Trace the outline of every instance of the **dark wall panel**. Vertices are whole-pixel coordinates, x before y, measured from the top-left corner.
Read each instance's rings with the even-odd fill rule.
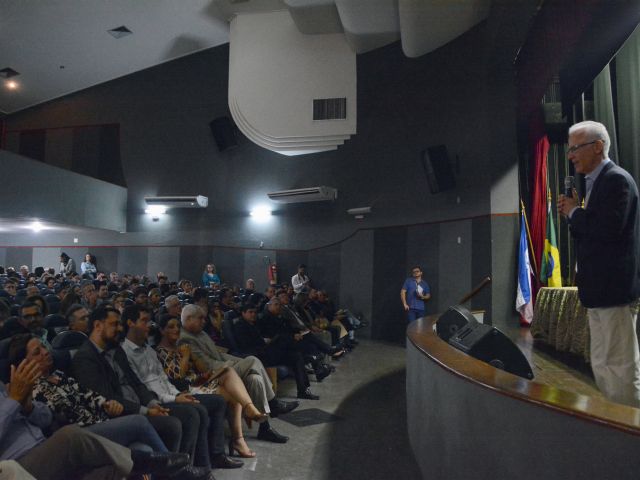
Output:
[[[276,252],[276,259],[278,270],[278,283],[291,283],[291,277],[297,273],[298,265],[303,264],[308,264],[309,258],[308,252],[304,251],[287,251],[281,250]],[[311,280],[315,282],[315,279],[312,275]]]
[[[474,240],[472,234],[472,224],[470,219],[458,222],[448,222],[440,225],[439,270],[439,297],[437,303],[438,311],[442,311],[451,305],[456,303],[471,290],[472,248]]]
[[[318,286],[324,290],[326,290],[337,308],[341,305],[340,292],[340,272],[341,248],[339,244],[328,247],[310,251],[308,257],[308,271],[314,285]]]
[[[244,256],[244,266],[243,287],[247,279],[253,278],[256,284],[256,289],[260,292],[264,291],[269,283],[268,280],[268,259],[275,259],[275,251],[269,250],[246,250]]]
[[[147,247],[120,247],[118,250],[118,267],[117,271],[123,273],[128,273],[136,275],[146,274],[150,275],[156,272],[148,272],[148,251]]]
[[[14,267],[17,271],[21,265],[26,265],[31,266],[33,255],[33,248],[27,247],[21,248],[8,248],[5,259],[6,267]]]
[[[506,216],[492,216],[491,221],[491,239],[493,280],[492,285],[492,312],[493,324],[499,328],[507,328],[518,325],[517,315],[515,311],[515,299],[517,284],[517,266],[518,244],[516,240],[519,229],[519,214]]]
[[[97,266],[98,270],[107,273],[117,271],[118,263],[118,248],[110,247],[91,247],[85,250],[96,257]],[[152,274],[155,272],[150,272],[148,273]]]
[[[176,279],[180,277],[179,273],[180,269],[180,247],[149,247],[148,252],[148,270],[154,282],[157,277],[157,272],[163,272],[170,279]],[[197,285],[199,281],[199,277],[195,275],[192,279],[195,283]]]
[[[223,283],[226,283],[232,285],[244,286],[244,273],[245,269],[244,264],[244,249],[241,249],[214,247],[212,252],[213,258],[213,263],[216,265],[217,271]]]
[[[403,227],[379,229],[374,232],[374,243],[373,300],[373,310],[371,322],[371,334],[373,339],[404,343],[407,323],[400,299],[400,292],[402,283],[406,277],[407,251],[407,228]]]
[[[493,278],[492,265],[491,230],[491,217],[473,218],[472,225],[472,233],[473,241],[471,275],[471,282],[473,287],[477,286],[485,277],[489,276]],[[492,290],[496,286],[489,284],[475,296],[471,300],[466,306],[476,310],[485,310],[486,314],[484,318],[484,323],[493,324],[492,315]]]
[[[197,285],[201,285],[201,277],[205,270],[206,264],[213,263],[216,267],[218,273],[223,281],[225,281],[224,277],[220,274],[220,268],[217,261],[212,254],[212,247],[208,246],[184,246],[179,248],[179,257],[180,261],[179,276],[180,279],[189,279]]]
[[[372,316],[372,303],[374,272],[373,254],[374,250],[374,234],[372,230],[363,230],[341,244],[340,279],[340,296],[341,306],[349,309],[355,314],[361,316],[365,321],[370,321]],[[357,333],[362,336],[370,333],[369,329]]]

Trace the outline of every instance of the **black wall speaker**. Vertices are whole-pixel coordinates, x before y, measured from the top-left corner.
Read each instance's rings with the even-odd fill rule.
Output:
[[[426,174],[430,190],[433,194],[448,190],[455,188],[456,183],[448,153],[445,145],[438,145],[430,147],[423,151],[421,161]]]
[[[478,323],[472,313],[468,310],[460,305],[453,305],[443,314],[439,317],[436,323],[436,330],[438,337],[447,342],[453,336],[461,329],[470,323],[474,324]]]
[[[473,357],[500,369],[527,379],[533,379],[534,375],[526,358],[522,352],[511,340],[495,327],[479,323],[470,322],[448,340],[451,345]]]
[[[237,146],[237,142],[235,134],[234,125],[229,117],[224,116],[212,120],[209,125],[219,151],[224,151],[232,147]]]

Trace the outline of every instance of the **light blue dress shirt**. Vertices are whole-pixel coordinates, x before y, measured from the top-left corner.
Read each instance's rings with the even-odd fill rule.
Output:
[[[45,405],[33,400],[33,409],[28,416],[23,415],[21,404],[8,397],[5,385],[0,381],[0,460],[17,459],[45,440],[42,429],[50,425],[53,418],[51,410]]]

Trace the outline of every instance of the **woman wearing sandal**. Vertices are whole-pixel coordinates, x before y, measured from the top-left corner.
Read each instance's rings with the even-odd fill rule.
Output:
[[[260,423],[268,419],[268,415],[262,413],[254,406],[242,381],[233,368],[226,368],[212,372],[192,358],[189,345],[177,343],[180,336],[181,323],[178,318],[169,314],[164,314],[157,321],[160,337],[157,341],[156,351],[159,359],[167,375],[179,390],[197,394],[202,393],[206,394],[215,393],[222,396],[228,403],[229,421],[232,438],[229,443],[229,455],[236,453],[243,458],[252,458],[257,455],[248,446],[244,439],[242,431],[242,416],[250,429],[253,421]]]

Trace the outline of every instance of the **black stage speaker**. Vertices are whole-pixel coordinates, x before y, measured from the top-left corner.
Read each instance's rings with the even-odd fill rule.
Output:
[[[427,148],[422,154],[422,163],[424,168],[431,193],[437,193],[455,188],[455,177],[452,170],[448,153],[445,145],[438,145]]]
[[[218,148],[221,152],[238,145],[235,135],[234,126],[230,118],[226,116],[214,119],[209,125]]]
[[[528,362],[521,350],[507,337],[500,331],[494,327],[479,323],[468,323],[449,339],[449,343],[453,346],[467,354],[500,369],[527,379],[533,379],[534,375]]]
[[[461,329],[468,324],[474,324],[478,323],[472,313],[468,310],[460,305],[453,305],[443,314],[439,317],[436,323],[436,330],[438,337],[447,342],[453,336]]]

